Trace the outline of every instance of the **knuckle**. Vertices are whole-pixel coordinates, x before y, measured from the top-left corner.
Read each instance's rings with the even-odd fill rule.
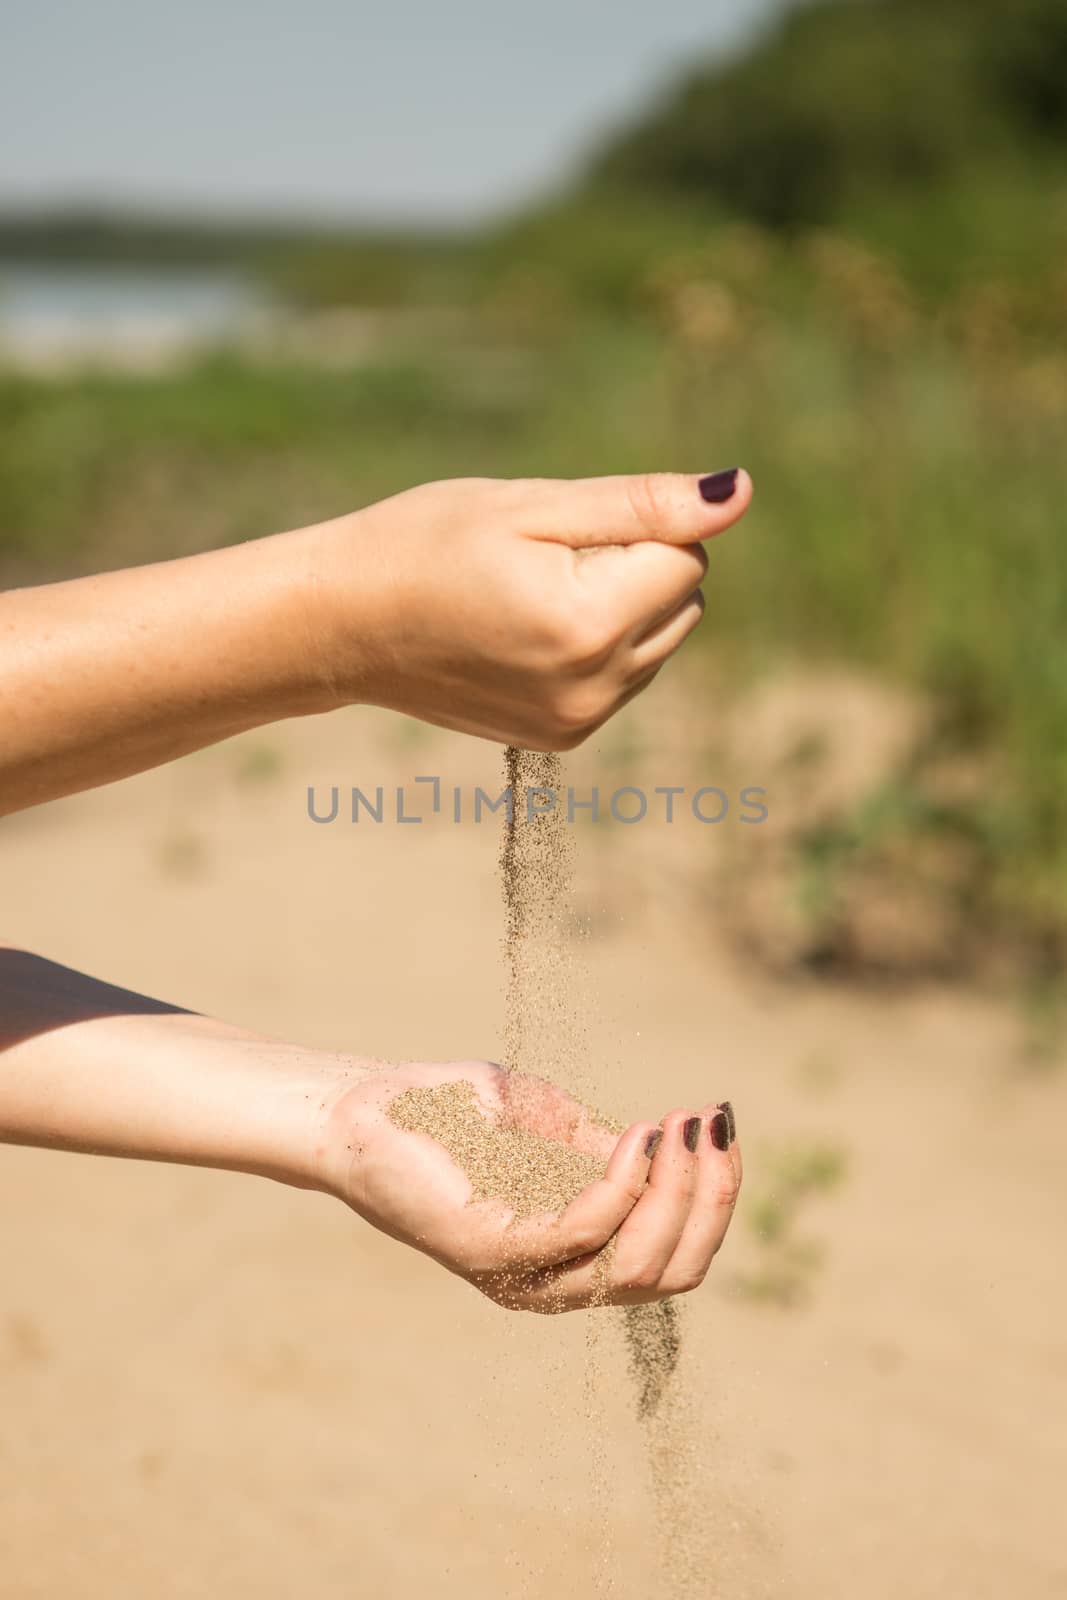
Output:
[[[507,1301],[497,1302],[510,1312],[526,1315],[548,1316],[557,1314],[561,1308],[531,1294],[516,1296]]]
[[[662,1287],[664,1294],[671,1295],[691,1293],[702,1285],[707,1275],[707,1269],[694,1266],[676,1270],[668,1279],[664,1279]]]
[[[468,1241],[455,1250],[456,1269],[482,1289],[487,1283],[506,1285],[517,1281],[516,1264],[502,1240],[482,1238]]]
[[[568,665],[575,648],[575,639],[580,621],[565,605],[552,604],[550,597],[545,596],[539,601],[532,615],[539,646],[550,669],[555,670]]]
[[[651,539],[658,536],[668,518],[666,483],[663,474],[647,473],[636,475],[628,480],[627,490],[630,506],[635,522]]]
[[[594,730],[592,726],[583,727],[578,729],[558,725],[551,742],[550,748],[555,751],[565,753],[578,748],[591,734]]]
[[[606,712],[605,697],[599,687],[583,684],[570,686],[558,695],[554,709],[555,720],[560,733],[566,738],[578,743],[598,726]]]
[[[559,1308],[534,1295],[528,1293],[523,1295],[517,1295],[504,1304],[506,1309],[516,1313],[531,1315],[546,1316],[556,1314]]]
[[[616,621],[606,609],[589,601],[588,597],[580,596],[574,603],[555,610],[555,614],[544,622],[559,664],[569,672],[583,674],[596,672],[606,665],[617,647],[619,633]]]
[[[560,1316],[578,1308],[574,1304],[565,1302],[560,1299],[542,1298],[528,1304],[525,1309],[534,1314],[544,1316]]]
[[[616,649],[619,633],[617,621],[607,610],[599,606],[593,608],[587,608],[572,628],[572,660],[574,665],[585,670],[598,670],[607,664]]]
[[[404,492],[415,506],[425,499],[427,509],[450,515],[469,515],[482,502],[488,505],[494,492],[498,486],[498,480],[474,477],[457,477],[439,479],[420,485],[416,485]]]
[[[484,1276],[475,1273],[467,1275],[470,1283],[486,1298],[495,1304],[506,1309],[514,1309],[518,1296],[515,1292],[509,1290],[505,1284],[490,1276]]]
[[[523,1280],[507,1273],[497,1272],[467,1274],[469,1281],[487,1298],[495,1304],[506,1310],[525,1310],[530,1297],[529,1285]]]
[[[637,1264],[618,1275],[619,1286],[633,1291],[652,1291],[659,1285],[661,1274],[659,1267],[653,1262],[645,1261]]]
[[[483,1291],[498,1305],[507,1311],[542,1316],[554,1316],[575,1308],[560,1295],[543,1285],[536,1287],[513,1285],[509,1288],[503,1288],[494,1293],[483,1287]]]
[[[566,1246],[570,1260],[597,1253],[604,1242],[603,1232],[589,1222],[567,1230]]]

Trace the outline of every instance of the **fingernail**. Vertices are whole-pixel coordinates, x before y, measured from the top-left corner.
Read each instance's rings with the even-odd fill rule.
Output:
[[[730,468],[700,478],[698,486],[702,498],[709,503],[717,504],[727,502],[733,495],[736,488],[739,468]]]
[[[728,1150],[730,1143],[730,1130],[728,1118],[724,1111],[719,1111],[712,1118],[709,1125],[709,1133],[712,1144],[718,1150],[724,1152]]]
[[[726,1117],[728,1126],[729,1142],[732,1144],[736,1138],[737,1129],[735,1116],[731,1101],[721,1102],[718,1108]]]
[[[662,1140],[664,1130],[657,1128],[648,1137],[644,1149],[644,1154],[647,1159],[651,1159],[655,1154]]]
[[[683,1129],[683,1140],[686,1147],[689,1151],[695,1153],[697,1148],[703,1119],[699,1117],[691,1117],[685,1123]]]

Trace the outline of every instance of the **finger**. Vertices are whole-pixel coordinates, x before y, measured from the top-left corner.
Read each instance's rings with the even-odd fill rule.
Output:
[[[752,481],[742,468],[708,475],[657,473],[569,480],[527,480],[524,487],[522,520],[530,536],[561,542],[576,548],[647,541],[684,546],[716,536],[739,519],[751,501]]]
[[[627,687],[618,693],[600,717],[590,724],[582,733],[582,741],[593,735],[624,707],[646,689],[658,674],[662,663],[658,663],[640,674],[636,681],[628,682]],[[557,750],[561,748],[574,748],[574,740],[562,747],[557,741],[550,744],[531,744],[526,748]]]
[[[672,613],[635,646],[631,660],[632,669],[642,675],[651,667],[657,669],[676,652],[701,621],[705,610],[705,599],[702,591],[697,588]]]
[[[671,1294],[690,1292],[702,1283],[729,1227],[738,1195],[739,1171],[731,1156],[731,1125],[727,1112],[715,1105],[705,1108],[703,1132],[698,1151],[698,1176],[695,1196],[684,1231],[659,1283],[660,1292]]]
[[[519,1276],[506,1287],[506,1296],[493,1296],[517,1309],[554,1313],[600,1304],[639,1303],[662,1296],[658,1286],[683,1234],[696,1192],[701,1119],[677,1110],[664,1119],[662,1139],[652,1161],[646,1189],[617,1234],[611,1260],[591,1252],[560,1265]]]
[[[701,1132],[701,1120],[683,1109],[670,1113],[663,1123],[664,1135],[651,1166],[644,1195],[620,1227],[611,1277],[614,1288],[653,1292],[676,1249],[687,1222],[696,1192],[698,1173],[698,1148]]]
[[[495,1276],[477,1285],[491,1298],[508,1309],[554,1314],[614,1303],[605,1252],[589,1253],[572,1261],[551,1267]]]
[[[616,1233],[645,1192],[655,1147],[653,1137],[659,1130],[648,1122],[634,1125],[617,1141],[602,1178],[588,1186],[559,1215],[538,1217],[510,1224],[484,1268],[492,1273],[514,1273],[558,1264],[597,1251]]]
[[[578,578],[588,593],[586,604],[591,612],[610,614],[617,638],[638,642],[678,608],[702,583],[708,568],[708,556],[702,544],[670,545],[643,542],[622,546],[594,547],[578,556]]]
[[[738,1187],[740,1187],[743,1177],[743,1169],[742,1152],[737,1136],[737,1122],[735,1112],[731,1101],[722,1101],[717,1108],[727,1116],[729,1140],[729,1152],[734,1168]]]

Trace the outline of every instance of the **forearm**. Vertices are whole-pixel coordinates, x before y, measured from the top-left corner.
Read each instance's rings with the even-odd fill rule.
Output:
[[[0,594],[0,815],[129,775],[265,722],[327,709],[337,701],[317,634],[322,529],[311,528],[167,563]]]
[[[647,684],[698,624],[703,609],[699,588],[708,562],[701,546],[742,515],[752,492],[747,475],[731,470],[701,478],[671,473],[580,481],[456,479],[423,485],[319,526],[167,564],[0,595],[0,814],[135,773],[264,722],[353,703],[373,703],[440,726],[530,750],[566,750],[590,735]]]
[[[361,1070],[358,1064],[262,1037],[116,989],[25,952],[0,948],[0,1141],[76,1151],[167,1161],[256,1173],[304,1187],[320,1186],[320,1134],[333,1098]]]

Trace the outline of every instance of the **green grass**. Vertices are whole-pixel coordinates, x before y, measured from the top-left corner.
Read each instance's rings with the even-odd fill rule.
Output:
[[[795,867],[803,914],[829,934],[851,884],[904,867],[955,909],[944,945],[1011,947],[1033,994],[1058,981],[1067,950],[1067,242],[1067,19],[1062,0],[825,0],[789,10],[739,57],[699,61],[628,129],[615,130],[555,198],[472,232],[242,226],[89,214],[0,216],[2,258],[224,266],[254,274],[292,306],[311,312],[353,307],[380,315],[374,358],[251,366],[224,355],[173,376],[36,381],[0,373],[0,581],[22,581],[173,555],[326,517],[425,479],[462,475],[561,475],[746,464],[758,484],[752,517],[714,549],[703,638],[722,684],[768,670],[843,663],[877,673],[921,695],[933,711],[928,744],[854,809],[805,830]],[[962,791],[943,787],[951,764],[971,774]],[[319,335],[336,359],[335,323]]]
[[[672,220],[661,233],[651,219],[644,242],[634,228],[623,274],[603,297],[545,293],[547,267],[528,279],[525,296],[486,279],[454,335],[399,331],[371,362],[345,370],[247,364],[221,356],[186,372],[150,378],[87,376],[59,382],[0,374],[0,575],[14,581],[162,557],[334,515],[421,480],[460,475],[574,475],[655,468],[702,470],[743,462],[758,483],[750,519],[714,548],[703,639],[734,679],[797,663],[852,662],[930,696],[939,750],[977,761],[986,776],[960,812],[947,816],[907,786],[822,845],[811,870],[824,879],[842,857],[901,830],[962,829],[979,853],[985,888],[974,915],[1020,937],[1037,962],[1055,963],[1067,948],[1067,517],[1067,339],[1052,321],[1039,337],[1025,304],[995,285],[962,287],[951,303],[927,301],[884,261],[848,239],[821,234],[785,247],[747,228],[705,233],[699,246]],[[564,250],[555,242],[556,274],[569,282]],[[526,238],[531,263],[540,260],[535,233]],[[1067,291],[1049,277],[1043,298]]]

